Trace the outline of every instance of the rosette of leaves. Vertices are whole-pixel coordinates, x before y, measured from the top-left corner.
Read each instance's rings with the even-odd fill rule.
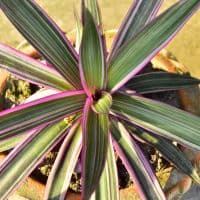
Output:
[[[44,199],[64,199],[68,188],[73,171],[80,156],[82,163],[82,199],[86,200],[91,199],[119,199],[118,182],[114,152],[116,152],[122,160],[137,188],[141,198],[150,200],[165,199],[165,196],[148,162],[140,148],[138,141],[148,143],[157,149],[178,168],[193,178],[195,182],[200,183],[200,178],[192,165],[177,148],[171,144],[170,140],[175,141],[183,145],[200,150],[200,118],[168,105],[144,97],[143,93],[150,93],[159,91],[172,90],[199,84],[199,80],[190,77],[161,72],[137,75],[156,53],[160,50],[171,40],[184,24],[200,6],[200,0],[181,0],[160,15],[155,17],[163,0],[136,0],[130,8],[114,40],[111,50],[107,53],[98,3],[94,0],[81,0],[82,10],[81,21],[76,15],[77,23],[77,40],[76,51],[63,33],[48,15],[33,0],[0,0],[0,8],[19,31],[38,51],[46,62],[46,64],[31,58],[3,44],[0,44],[0,66],[18,77],[49,89],[38,93],[26,103],[20,105],[0,113],[0,151],[15,147],[0,165],[0,199],[6,199],[33,170],[49,151],[62,141],[56,160],[48,178]]]

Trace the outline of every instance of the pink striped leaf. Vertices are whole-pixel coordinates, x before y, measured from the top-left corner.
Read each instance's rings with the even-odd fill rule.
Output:
[[[156,200],[164,200],[166,199],[164,194],[155,175],[154,174],[148,161],[145,157],[140,148],[138,144],[132,139],[127,131],[124,126],[120,123],[113,120],[111,122],[111,132],[114,139],[114,146],[117,152],[129,173],[137,188],[138,193],[139,192],[141,199]]]
[[[112,141],[110,138],[108,148],[107,157],[104,169],[101,176],[99,184],[96,190],[95,191],[95,200],[104,200],[102,199],[111,200],[119,200],[119,194],[118,177],[116,163],[115,153],[113,148]]]
[[[60,200],[64,200],[70,183],[72,174],[76,165],[81,151],[82,143],[82,133],[80,123],[80,119],[78,122],[73,125],[63,142],[62,146],[61,146],[54,164],[50,174],[48,178],[44,199],[48,200],[55,199]]]
[[[199,127],[200,121],[200,117],[195,116],[191,114],[166,104],[138,96],[128,96],[121,94],[117,94],[113,96],[113,102],[111,111],[121,118],[146,130],[178,142],[178,143],[200,150],[200,131]]]
[[[86,19],[85,24],[83,27],[83,33],[81,45],[80,50],[80,60],[81,62],[79,68],[80,66],[80,71],[82,84],[84,88],[89,96],[93,94],[95,94],[95,92],[104,88],[105,80],[105,71],[104,60],[104,56],[101,37],[100,38],[100,34],[98,31],[92,16],[90,12],[85,7],[85,11]]]
[[[12,149],[13,148],[19,144],[23,139],[34,132],[32,131],[37,131],[37,128],[28,132],[20,133],[21,134],[12,135],[11,137],[7,137],[3,139],[0,140],[0,152],[1,152]],[[58,91],[54,90],[46,89],[42,89],[38,91],[25,100],[24,104],[25,103],[38,99],[44,97],[54,94],[58,93]]]
[[[10,137],[3,139],[0,140],[0,152],[3,152],[9,150],[13,148],[18,144],[24,139],[25,139],[26,136],[27,138],[28,133],[21,133],[23,134],[19,134],[12,137]]]
[[[42,130],[34,132],[25,139],[21,144],[16,147],[0,165],[0,189],[1,187],[0,194],[0,199],[6,199],[11,192],[15,190],[18,186],[34,169],[41,161],[48,152],[57,144],[61,141],[66,134],[66,130],[67,130],[70,123],[68,124],[63,120],[48,126]]]
[[[56,94],[26,103],[10,109],[0,112],[0,140],[5,138],[10,137],[16,134],[21,133],[36,127],[42,124],[49,123],[53,121],[56,121],[60,119],[78,112],[83,109],[85,99],[85,95],[83,91],[73,91],[69,92],[64,92]]]
[[[163,1],[164,0],[147,0],[149,1],[143,0],[134,0],[132,4],[118,31],[116,36],[113,42],[109,56],[110,60],[117,52],[119,48],[129,40],[134,37],[139,31],[155,17]]]
[[[156,92],[173,90],[177,90],[190,87],[196,85],[200,84],[200,80],[192,77],[188,75],[177,74],[173,73],[161,72],[151,72],[153,73],[148,73],[137,75],[130,80],[125,86],[125,87],[121,89],[124,91],[128,91],[129,95],[131,92],[131,90],[134,94],[136,92],[142,94]]]
[[[84,10],[86,8],[87,8],[91,14],[94,20],[96,25],[100,28],[100,32],[102,27],[102,24],[101,15],[99,7],[98,2],[97,0],[82,0],[82,17],[83,25],[86,21],[87,15]]]
[[[196,169],[193,166],[191,162],[178,147],[173,144],[170,141],[163,138],[157,135],[150,133],[139,128],[136,128],[132,126],[128,126],[129,133],[134,137],[136,136],[150,145],[151,145],[155,148],[170,162],[174,164],[177,168],[179,170],[191,177],[196,183],[200,183],[200,178],[198,174]],[[124,125],[126,126],[127,124],[125,123]]]
[[[77,52],[79,52],[80,47],[81,43],[83,28],[83,26],[80,18],[76,9],[75,7],[74,9],[74,16],[76,23],[76,42],[75,47]]]
[[[1,9],[12,23],[18,30],[40,53],[48,62],[54,66],[57,71],[74,87],[78,89],[82,88],[79,76],[78,63],[78,56],[75,50],[68,40],[64,34],[58,27],[52,19],[37,5],[35,1],[15,0],[1,0],[0,5]]]
[[[82,198],[85,199],[89,199],[97,187],[99,183],[100,178],[105,165],[108,143],[108,130],[109,126],[108,121],[108,115],[106,114],[98,114],[93,111],[91,107],[92,102],[90,98],[88,98],[85,105],[84,109],[82,122],[83,140],[83,145],[82,158],[83,164],[82,171],[83,169],[82,182]]]
[[[121,47],[117,54],[109,61],[108,68],[109,66],[108,75],[108,89],[113,93],[121,87],[126,83],[144,67],[151,59],[154,56],[168,43],[183,26],[195,11],[199,8],[200,4],[199,0],[183,0],[178,2],[171,7],[162,14],[152,21],[147,25],[134,37]]]
[[[59,76],[52,70],[44,64],[29,57],[22,53],[2,44],[0,44],[0,68],[3,68],[9,71],[14,75],[22,79],[35,84],[42,86],[54,88],[60,90],[69,90],[73,88],[72,86],[63,79],[63,77]]]

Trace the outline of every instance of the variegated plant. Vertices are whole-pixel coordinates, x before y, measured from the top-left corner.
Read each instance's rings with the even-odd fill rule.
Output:
[[[192,148],[200,150],[200,118],[160,102],[145,98],[142,94],[181,88],[200,83],[199,80],[190,77],[160,72],[137,75],[151,59],[158,52],[170,41],[183,25],[200,6],[200,0],[181,0],[157,17],[155,17],[163,0],[135,0],[123,22],[114,40],[111,50],[107,52],[98,4],[96,0],[82,0],[82,20],[77,19],[77,45],[75,50],[66,37],[49,16],[32,0],[0,0],[0,8],[19,31],[38,51],[43,57],[45,63],[35,60],[3,44],[0,44],[0,66],[21,78],[49,89],[37,93],[25,103],[0,113],[0,150],[4,151],[15,147],[0,165],[0,199],[6,199],[33,170],[49,151],[62,141],[62,143],[48,180],[44,199],[64,199],[68,188],[73,171],[81,153],[82,169],[82,199],[86,200],[90,199],[113,200],[119,199],[117,170],[115,160],[115,151],[122,160],[135,184],[142,199],[154,200],[166,198],[154,174],[137,141],[148,143],[156,148],[178,168],[193,178],[195,182],[200,183],[200,178],[192,165],[177,148],[170,143],[169,139]]]

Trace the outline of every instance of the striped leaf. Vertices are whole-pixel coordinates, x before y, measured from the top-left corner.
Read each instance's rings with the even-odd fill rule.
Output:
[[[9,71],[14,75],[22,79],[32,83],[37,84],[41,86],[49,87],[61,90],[68,90],[74,88],[66,82],[63,78],[55,74],[53,70],[40,62],[37,61],[5,45],[1,44],[0,45],[0,68],[3,68]]]
[[[11,149],[18,145],[23,139],[34,132],[38,131],[36,130],[38,129],[34,129],[28,132],[17,134],[10,137],[6,137],[6,138],[0,140],[0,152],[6,151]],[[43,97],[58,93],[58,91],[47,89],[41,89],[29,97],[25,100],[26,103]],[[45,128],[45,127],[46,126],[42,127]]]
[[[117,169],[116,165],[116,161],[114,151],[112,144],[112,143],[111,139],[108,146],[107,158],[104,169],[101,176],[99,184],[95,192],[95,200],[119,200],[118,180]]]
[[[13,148],[23,140],[27,135],[27,133],[23,133],[23,134],[16,135],[12,137],[6,138],[2,140],[0,140],[0,152],[3,152],[9,150]]]
[[[172,7],[166,11],[161,15],[151,22],[139,33],[121,48],[113,59],[111,59],[109,64],[108,79],[108,89],[113,92],[117,90],[121,87],[127,82],[145,66],[151,59],[155,55],[170,41],[199,6],[200,4],[199,0],[182,0],[177,3]]]
[[[76,88],[81,88],[81,83],[80,83],[78,67],[77,55],[74,49],[61,30],[57,26],[49,16],[37,5],[35,1],[19,0],[0,0],[0,6],[2,10],[8,18],[18,30],[40,53],[45,59],[55,67],[70,84]]]
[[[27,98],[23,103],[27,103],[35,100],[40,99],[44,97],[48,97],[48,96],[60,93],[60,91],[49,89],[44,88],[40,89],[36,92]]]
[[[100,36],[100,34],[98,31],[92,16],[89,11],[85,8],[85,12],[87,19],[83,28],[83,33],[80,51],[81,62],[80,67],[81,78],[82,84],[88,95],[95,94],[96,91],[104,88],[105,80],[105,74],[104,57],[102,43]]]
[[[91,99],[88,98],[85,105],[84,109],[82,122],[83,140],[83,150],[82,154],[83,166],[82,171],[83,169],[82,190],[82,198],[85,199],[89,199],[95,190],[99,183],[99,180],[105,165],[108,143],[108,126],[109,128],[108,119],[108,115],[106,114],[96,114],[91,108],[91,103],[92,105]]]
[[[169,105],[152,100],[148,99],[138,96],[133,96],[131,97],[120,94],[116,94],[113,98],[112,111],[122,118],[134,124],[147,130],[148,131],[153,132],[162,136],[178,142],[179,143],[200,150],[200,131],[199,126],[200,122],[200,118],[184,111],[178,109]]]
[[[81,19],[80,19],[76,9],[74,9],[74,15],[76,23],[76,42],[75,47],[76,45],[76,51],[79,52],[80,47],[81,43],[83,28],[82,24]]]
[[[60,93],[29,102],[10,109],[4,111],[0,113],[0,140],[5,138],[10,137],[18,133],[24,132],[45,123],[49,123],[52,121],[58,120],[65,117],[78,112],[82,110],[84,104],[85,96],[82,91],[74,91],[70,92],[66,92]]]
[[[195,182],[200,183],[200,178],[196,170],[193,166],[191,162],[186,157],[183,152],[178,149],[177,147],[167,140],[157,135],[157,136],[153,134],[138,128],[129,127],[130,132],[133,136],[134,137],[135,135],[149,144],[156,148],[166,159],[174,164],[178,169],[192,178]]]
[[[109,93],[105,92],[102,92],[102,97],[100,99],[93,103],[92,107],[95,112],[100,113],[108,113],[110,110],[110,108],[112,104],[112,97]]]
[[[146,159],[137,143],[132,139],[127,131],[122,124],[118,122],[118,123],[112,120],[111,125],[111,132],[114,139],[114,146],[116,150],[134,182],[137,188],[140,195],[141,199],[156,200],[164,200],[165,196],[151,168],[147,159]]]
[[[97,0],[82,0],[82,19],[83,23],[85,23],[87,19],[87,15],[84,10],[86,8],[88,9],[92,16],[94,20],[96,25],[101,29],[102,24],[101,15],[99,7],[98,2]]]
[[[48,178],[44,199],[53,200],[58,199],[56,200],[65,199],[66,194],[70,183],[72,174],[76,165],[81,149],[82,145],[82,133],[80,124],[79,120],[70,130],[63,143],[59,151],[56,159],[51,172]]]
[[[58,144],[65,134],[68,127],[65,121],[63,120],[51,125],[46,128],[38,132],[36,132],[30,135],[16,148],[11,152],[8,156],[0,165],[0,199],[5,199],[18,185],[25,178],[32,172],[35,167],[39,164],[46,154],[48,152],[57,144]]]
[[[134,77],[127,83],[123,89],[124,90],[132,90],[134,94],[135,92],[144,94],[145,93],[149,93],[163,91],[172,90],[176,90],[185,88],[200,84],[200,80],[194,78],[187,75],[183,75],[171,73],[163,72],[151,72],[153,73],[149,73],[138,75]]]
[[[154,18],[158,11],[163,1],[164,0],[147,0],[149,1],[143,0],[136,0],[135,2],[134,0],[127,14],[122,23],[114,40],[113,43],[109,57],[110,60],[116,54],[118,49],[129,40],[135,36],[140,30]]]

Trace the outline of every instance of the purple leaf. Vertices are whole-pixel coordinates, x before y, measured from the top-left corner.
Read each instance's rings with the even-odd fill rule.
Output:
[[[40,125],[49,123],[53,121],[57,121],[60,119],[81,111],[83,108],[85,97],[84,91],[71,91],[69,92],[64,92],[56,94],[26,103],[10,109],[0,112],[0,137],[1,139],[5,137],[11,136],[11,135],[29,130]]]
[[[175,4],[170,8],[147,25],[143,29],[137,36],[133,38],[125,44],[124,44],[116,55],[109,63],[108,80],[108,88],[112,93],[116,91],[131,79],[135,75],[144,68],[149,61],[173,38],[195,11],[199,8],[200,4],[199,0],[182,0]]]
[[[109,126],[108,121],[108,115],[106,114],[97,114],[91,109],[92,99],[88,98],[85,105],[83,113],[82,125],[83,139],[83,145],[82,158],[83,164],[82,171],[83,169],[82,182],[82,198],[85,199],[89,199],[95,190],[99,183],[99,180],[105,165],[106,155],[107,155],[108,139],[108,130]]]
[[[114,146],[116,150],[134,182],[142,199],[154,200],[157,199],[162,200],[166,199],[164,194],[157,179],[152,170],[147,159],[146,159],[139,146],[130,136],[129,134],[123,125],[112,120],[111,125],[111,132],[114,139]]]
[[[70,129],[59,151],[56,159],[50,174],[48,178],[44,199],[65,199],[66,194],[71,180],[72,175],[81,151],[82,143],[82,134],[80,124],[80,120],[78,120]]]
[[[18,187],[18,186],[33,170],[38,165],[48,152],[60,142],[66,134],[66,130],[67,130],[70,124],[65,124],[67,123],[63,120],[51,125],[50,125],[43,129],[35,131],[30,135],[19,145],[18,145],[0,165],[0,189],[1,187],[0,194],[0,199],[4,199],[14,190]]]
[[[137,33],[147,24],[155,17],[163,1],[164,0],[147,0],[149,1],[143,0],[137,0],[132,2],[132,4],[117,33],[117,34],[114,39],[109,56],[109,60],[113,57],[115,56],[120,47],[132,38],[136,36]]]
[[[51,68],[44,64],[31,58],[20,52],[12,48],[0,43],[0,68],[3,68],[9,71],[14,75],[22,79],[32,83],[37,84],[41,86],[49,87],[61,90],[68,90],[73,88],[70,84],[65,81],[64,78],[59,75],[58,76],[54,69],[53,71]]]

